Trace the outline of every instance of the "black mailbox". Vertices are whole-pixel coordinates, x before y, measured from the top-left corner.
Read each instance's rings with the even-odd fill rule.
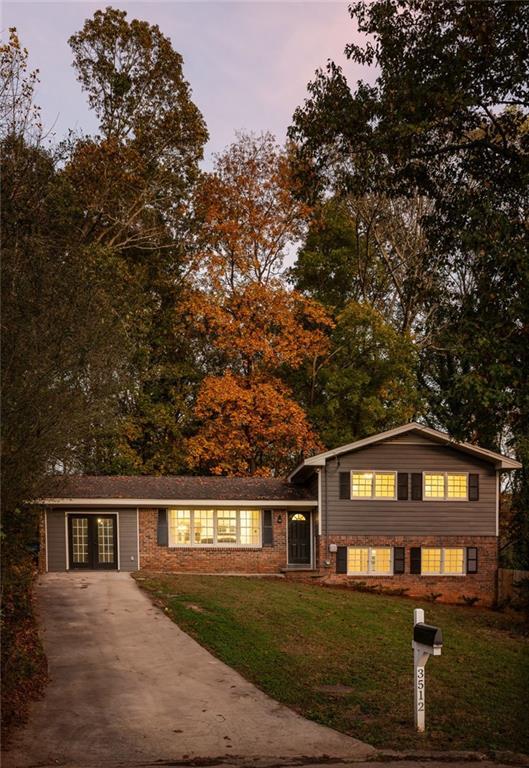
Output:
[[[440,628],[430,625],[422,623],[419,623],[414,626],[414,641],[423,645],[434,647],[441,647],[443,642],[442,636],[442,632]]]

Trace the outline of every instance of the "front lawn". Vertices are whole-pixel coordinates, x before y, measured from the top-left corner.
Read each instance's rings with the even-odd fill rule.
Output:
[[[474,608],[433,605],[407,599],[331,589],[274,579],[150,574],[137,574],[138,583],[165,606],[170,617],[209,650],[277,700],[316,721],[380,747],[406,749],[427,747],[437,749],[502,749],[529,753],[529,642],[503,614]],[[424,607],[427,622],[440,625],[444,635],[443,656],[430,659],[427,666],[427,735],[419,736],[413,730],[413,695],[411,639],[413,607]]]

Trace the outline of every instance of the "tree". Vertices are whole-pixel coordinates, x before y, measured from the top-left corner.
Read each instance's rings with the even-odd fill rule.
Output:
[[[345,51],[353,61],[378,67],[375,85],[360,82],[353,92],[340,69],[331,63],[309,86],[309,99],[296,111],[290,137],[297,141],[302,170],[309,168],[312,179],[359,197],[370,193],[397,199],[418,194],[429,199],[432,212],[421,221],[438,276],[438,307],[426,326],[432,344],[422,357],[422,377],[430,398],[430,420],[447,428],[457,438],[467,438],[495,450],[507,445],[527,466],[528,383],[529,273],[528,269],[529,105],[529,6],[525,3],[406,0],[379,0],[353,3],[349,13],[370,40],[365,47],[352,43]],[[526,522],[529,514],[527,474],[521,471],[515,479],[514,506]]]
[[[291,384],[297,392],[305,392],[304,402],[310,418],[325,445],[331,448],[346,444],[414,419],[424,409],[417,382],[418,351],[412,337],[403,335],[390,325],[370,303],[350,301],[337,316],[336,324],[331,336],[328,354],[321,358],[308,377],[305,372],[295,372]]]
[[[201,290],[195,292],[190,304],[193,315],[217,353],[217,369],[206,376],[199,392],[195,409],[199,431],[189,440],[190,466],[218,474],[282,474],[301,457],[319,445],[303,410],[295,401],[284,380],[284,371],[298,368],[308,360],[317,359],[326,349],[326,332],[331,322],[321,306],[286,288],[278,277],[285,251],[301,231],[306,207],[293,198],[287,158],[269,134],[260,137],[242,136],[217,160],[214,173],[205,177],[197,195],[197,209],[202,218],[197,277]]]
[[[437,307],[437,273],[431,269],[433,259],[422,226],[422,221],[430,209],[428,201],[416,195],[408,199],[364,195],[357,198],[347,195],[331,198],[320,206],[318,215],[314,216],[306,240],[290,273],[296,287],[321,301],[328,307],[340,312],[350,300],[371,304],[403,337],[413,332],[416,345],[425,346],[430,342],[426,332],[428,320]]]
[[[184,439],[189,427],[191,404],[202,375],[194,361],[192,324],[183,310],[186,278],[193,249],[193,217],[190,205],[192,192],[199,175],[198,166],[208,134],[202,116],[191,98],[190,88],[183,75],[182,59],[156,25],[135,19],[128,21],[125,12],[111,8],[96,12],[70,40],[78,77],[100,122],[100,135],[73,140],[64,174],[78,191],[84,212],[80,228],[81,241],[104,249],[109,262],[117,263],[128,291],[121,318],[135,353],[130,365],[132,384],[120,397],[121,425],[115,434],[102,432],[85,446],[84,467],[90,472],[176,473],[184,467]]]
[[[126,372],[129,348],[118,310],[121,290],[117,272],[98,247],[84,244],[78,235],[83,215],[76,189],[69,183],[54,152],[45,145],[38,111],[33,102],[33,90],[38,77],[27,69],[27,50],[23,49],[14,29],[8,42],[0,48],[0,98],[3,131],[0,140],[2,271],[1,291],[2,383],[2,562],[2,726],[23,720],[30,701],[39,693],[46,679],[46,668],[33,609],[32,590],[36,568],[27,546],[37,540],[38,512],[27,504],[53,492],[51,476],[78,465],[78,447],[99,423],[109,428],[116,418],[118,393],[127,387]]]

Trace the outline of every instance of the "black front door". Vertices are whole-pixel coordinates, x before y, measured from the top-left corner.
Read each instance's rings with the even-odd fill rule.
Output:
[[[69,558],[69,568],[74,569],[117,569],[117,524],[115,515],[99,515],[93,514],[87,515],[76,514],[68,516]]]
[[[311,565],[311,528],[310,513],[304,512],[290,512],[288,516],[288,563],[298,565]]]

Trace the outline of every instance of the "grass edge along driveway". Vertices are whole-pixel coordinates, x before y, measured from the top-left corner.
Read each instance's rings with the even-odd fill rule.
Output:
[[[141,572],[135,575],[139,585],[164,607],[169,617],[211,652],[271,696],[306,717],[381,748],[484,749],[529,753],[529,641],[510,618],[494,611],[464,607],[427,604],[403,598],[361,593],[275,579],[215,576],[152,574]],[[416,735],[413,726],[413,693],[411,640],[413,607],[424,607],[427,622],[440,625],[445,640],[441,657],[431,658],[427,666],[427,733]]]

